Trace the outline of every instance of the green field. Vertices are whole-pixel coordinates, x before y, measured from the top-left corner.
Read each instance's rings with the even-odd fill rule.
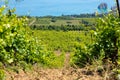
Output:
[[[33,28],[34,35],[36,38],[37,36],[40,41],[41,39],[41,43],[46,46],[48,50],[56,51],[57,50],[68,52],[71,52],[75,50],[75,46],[78,45],[79,45],[83,46],[89,42],[90,43],[92,42],[91,38],[91,34],[90,32],[91,28],[94,28],[94,25],[93,25],[95,22],[96,18],[72,18],[70,17],[66,19],[55,17],[41,17],[43,18],[38,17],[34,18],[36,17],[31,17],[29,21],[29,23],[34,22],[30,25],[32,26],[36,26],[35,31]],[[41,27],[43,28],[40,28]]]
[[[38,37],[38,39],[42,41],[40,42],[45,45],[47,48],[47,49],[52,50],[54,51],[59,50],[67,52],[71,52],[74,51],[76,45],[80,45],[84,46],[85,43],[91,43],[91,41],[90,32],[80,31],[66,31],[68,32],[60,31],[48,31],[34,30],[34,36]]]
[[[66,19],[52,18],[44,18],[46,17],[40,18],[36,18],[32,17],[34,18],[30,18],[30,22],[34,20],[35,20],[35,23],[31,25],[54,25],[58,26],[71,24],[69,25],[82,25],[82,23],[83,25],[82,20],[87,22],[90,23],[94,23],[95,22],[95,18],[74,18]]]

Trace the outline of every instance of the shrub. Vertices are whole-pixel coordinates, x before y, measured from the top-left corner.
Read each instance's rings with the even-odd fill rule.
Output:
[[[106,64],[107,60],[113,61],[111,62],[115,64],[116,66],[118,63],[117,64],[118,60],[118,55],[119,51],[118,53],[119,50],[118,50],[120,43],[119,44],[120,38],[120,25],[119,27],[120,23],[120,18],[116,17],[115,17],[111,14],[106,15],[108,16],[104,16],[104,18],[100,18],[98,21],[97,27],[96,31],[93,31],[93,32],[95,36],[95,38],[93,44],[86,44],[88,45],[84,48],[79,47],[81,46],[77,47],[76,46],[76,51],[71,60],[72,61],[77,65],[81,66],[85,66],[87,63],[91,64],[91,61],[95,59],[100,59],[102,56],[102,60],[104,64],[105,62]]]
[[[27,20],[27,18],[25,17],[19,17],[15,14],[14,13],[14,9],[12,10],[6,10],[6,7],[4,6],[2,7],[0,7],[0,60],[5,66],[10,65],[16,65],[22,61],[23,61],[30,64],[40,63],[44,64],[48,64],[48,61],[45,59],[43,58],[46,58],[51,61],[55,61],[56,59],[56,57],[54,53],[52,52],[47,51],[45,48],[46,47],[43,47],[38,39],[34,37],[32,32],[28,31]],[[49,65],[53,65],[51,64],[49,63]],[[12,15],[9,15],[10,14]]]
[[[5,80],[5,72],[4,71],[0,69],[0,80]]]

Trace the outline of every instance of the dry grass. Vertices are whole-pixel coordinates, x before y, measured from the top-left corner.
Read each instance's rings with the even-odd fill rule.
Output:
[[[65,63],[64,67],[62,68],[54,69],[56,68],[52,69],[46,68],[42,68],[38,66],[34,65],[32,69],[32,70],[26,72],[22,70],[19,70],[19,73],[12,72],[6,71],[6,76],[7,74],[6,80],[103,80],[103,76],[102,78],[100,75],[99,76],[97,72],[93,71],[92,72],[89,68],[88,70],[88,67],[84,68],[76,68],[70,67],[69,62],[70,58],[70,54],[68,53],[65,54],[66,58],[64,63]],[[59,53],[60,55],[60,52]]]
[[[33,71],[26,72],[25,73],[22,69],[18,74],[14,72],[8,73],[7,71],[7,79],[5,80],[103,80],[103,78],[96,73],[94,72],[88,71],[85,69],[79,69],[79,68],[77,69],[69,67],[70,68],[56,69],[45,69],[41,68],[41,70],[39,67],[39,69],[35,67]]]
[[[115,78],[116,73],[115,73],[111,70],[111,66],[114,66],[109,63],[105,65],[101,66],[99,65],[97,61],[95,61],[94,65],[87,65],[87,66],[83,68],[79,68],[75,66],[73,67],[72,68],[69,64],[70,58],[70,53],[66,53],[66,58],[64,63],[65,63],[63,68],[43,68],[37,65],[34,65],[32,69],[32,70],[27,71],[19,70],[19,72],[18,73],[11,71],[10,73],[7,69],[6,72],[6,76],[7,74],[6,80],[118,80],[116,79]],[[57,55],[61,54],[61,51],[55,51]]]

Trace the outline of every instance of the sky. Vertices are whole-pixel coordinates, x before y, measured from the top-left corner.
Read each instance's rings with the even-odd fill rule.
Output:
[[[97,8],[99,4],[103,2],[107,3],[108,7],[108,9],[112,8],[110,7],[115,5],[115,0],[24,0],[17,2],[16,2],[12,0],[11,0],[9,6],[13,8],[14,6],[16,9],[16,13],[19,15],[23,15],[38,16],[45,16],[50,15],[55,16],[59,16],[63,14],[65,15],[76,14],[89,13],[93,13],[98,10]]]

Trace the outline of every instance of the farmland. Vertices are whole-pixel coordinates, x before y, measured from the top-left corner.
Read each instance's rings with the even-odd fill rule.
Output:
[[[60,30],[66,31],[73,30],[71,31],[75,30],[79,30],[77,31],[82,30],[86,30],[95,29],[95,24],[96,24],[95,20],[97,19],[93,18],[78,18],[66,17],[68,18],[64,17],[41,17],[43,18],[39,17],[35,18],[36,17],[32,17],[28,19],[30,19],[30,22],[29,23],[33,21],[35,21],[32,25],[31,23],[31,27],[32,29],[43,30],[55,30],[59,31]]]
[[[120,29],[119,26],[119,19],[114,16],[110,14],[107,15],[98,19],[99,18],[93,17],[95,18],[89,18],[59,17],[23,17],[12,14],[10,17],[7,12],[4,16],[1,12],[1,17],[2,17],[1,21],[0,32],[0,48],[1,52],[0,57],[1,61],[0,66],[0,79],[4,79],[7,73],[7,79],[14,80],[21,79],[20,75],[21,76],[25,76],[28,80],[30,75],[31,75],[35,76],[30,78],[34,80],[37,79],[57,79],[61,78],[62,79],[66,78],[67,79],[72,79],[66,76],[68,75],[73,76],[72,80],[81,79],[93,79],[96,75],[98,80],[98,78],[102,80],[104,78],[108,78],[105,75],[109,76],[113,71],[116,67],[118,69],[114,70],[118,73],[119,67],[116,66],[119,65],[120,60],[119,57],[119,39],[120,41],[119,34]],[[49,76],[55,76],[56,71],[57,72],[61,74],[55,78]],[[28,72],[29,70],[35,72],[38,76],[34,75],[30,72]],[[4,13],[4,7],[0,8]],[[112,79],[116,79],[117,78],[112,75]],[[88,75],[93,75],[89,78]],[[24,79],[26,78],[21,77]],[[108,66],[105,65],[108,64]],[[82,75],[82,77],[79,76]],[[14,72],[16,73],[11,73]],[[49,73],[52,72],[51,74]],[[85,78],[83,77],[86,76]]]
[[[92,38],[93,33],[90,32],[95,29],[95,25],[96,21],[95,23],[96,18],[78,18],[66,17],[68,18],[64,17],[40,17],[42,18],[38,17],[37,18],[35,17],[31,17],[29,21],[29,24],[32,24],[31,25],[31,28],[35,37],[37,37],[40,41],[41,39],[41,43],[46,46],[48,50],[56,51],[59,50],[62,52],[62,51],[67,52],[73,52],[75,50],[75,46],[79,45],[84,46],[89,42],[90,45],[93,41],[92,40],[93,36]],[[33,24],[30,23],[33,22],[34,21],[34,23],[31,23]]]
[[[120,80],[120,15],[119,2],[120,1],[116,0],[117,5],[109,5],[109,8],[106,2],[100,3],[99,6],[96,2],[92,6],[93,1],[79,1],[71,2],[70,0],[61,2],[57,0],[55,1],[47,1],[45,0],[41,2],[37,1],[29,1],[27,2],[23,0],[16,0],[12,1],[8,0],[1,0],[0,3],[1,4],[0,9],[0,80]],[[91,11],[90,7],[95,9],[97,8],[99,9],[90,13],[86,13],[86,11]],[[62,9],[65,5],[71,9],[66,8]],[[59,12],[60,8],[63,12]],[[33,2],[37,3],[34,6]],[[12,7],[16,7],[19,11],[14,8]],[[75,13],[76,10],[80,12]],[[27,15],[24,11],[29,13]],[[32,3],[31,6],[28,2]],[[66,5],[70,3],[70,6]],[[56,15],[60,13],[62,15]],[[72,14],[70,12],[74,13],[76,14]],[[111,8],[109,12],[110,6]],[[65,10],[65,14],[63,13]],[[98,8],[97,6],[94,5],[98,5]],[[82,12],[85,11],[85,13]],[[22,3],[22,4],[17,3]]]
[[[91,40],[91,36],[90,38],[91,33],[90,32],[78,31],[66,31],[68,32],[60,31],[48,31],[36,30],[32,30],[34,31],[34,35],[39,39],[40,39],[42,44],[46,45],[46,47],[50,50],[56,51],[57,50],[68,52],[71,52],[75,50],[75,48],[74,50],[75,46],[80,45],[84,46],[84,43],[89,42],[89,43],[93,42]]]

